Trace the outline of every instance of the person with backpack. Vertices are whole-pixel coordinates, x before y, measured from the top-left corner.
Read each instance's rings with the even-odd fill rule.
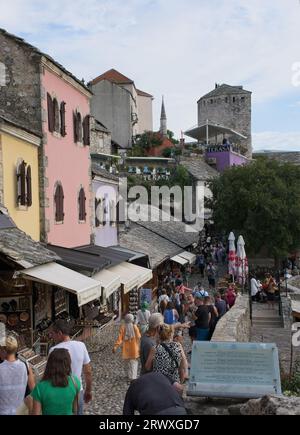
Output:
[[[181,344],[173,341],[174,328],[170,325],[165,324],[160,326],[159,331],[159,337],[160,343],[156,347],[152,348],[145,366],[147,371],[160,372],[174,382],[182,383],[185,382],[188,365],[186,356],[183,348]]]
[[[168,325],[172,325],[176,324],[179,320],[179,315],[177,311],[174,307],[174,304],[171,302],[169,302],[164,312],[164,323]]]

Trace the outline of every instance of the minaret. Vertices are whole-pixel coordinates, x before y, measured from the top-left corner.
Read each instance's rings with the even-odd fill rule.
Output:
[[[160,132],[163,137],[168,137],[167,128],[167,119],[165,107],[164,102],[164,96],[162,99],[161,120],[160,118]]]

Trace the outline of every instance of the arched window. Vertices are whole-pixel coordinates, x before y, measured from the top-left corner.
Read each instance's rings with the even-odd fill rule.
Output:
[[[56,188],[55,195],[54,194],[55,210],[55,221],[58,222],[63,222],[64,220],[65,215],[64,212],[64,194],[63,189],[61,184],[58,184]]]
[[[53,104],[54,122],[54,131],[58,133],[60,132],[60,112],[58,103],[56,99],[53,100]]]
[[[79,206],[79,221],[81,222],[85,222],[87,213],[86,212],[86,199],[85,192],[83,188],[81,188],[79,194],[78,200]]]
[[[78,112],[74,112],[73,114],[73,118],[74,136],[74,141],[75,143],[82,142],[83,138],[82,127],[82,118],[80,113]]]
[[[32,186],[31,171],[31,167],[29,166],[27,167],[26,178],[27,196],[26,195],[27,201],[27,206],[30,207],[32,206]]]

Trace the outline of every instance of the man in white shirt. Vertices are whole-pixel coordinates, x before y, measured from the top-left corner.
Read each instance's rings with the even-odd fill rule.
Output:
[[[259,284],[259,283],[254,276],[252,276],[251,283],[251,293],[252,301],[255,302],[259,302],[260,300],[261,284]]]
[[[57,320],[52,327],[51,335],[56,345],[50,349],[50,352],[59,348],[67,349],[70,353],[72,366],[72,373],[80,379],[82,386],[82,372],[85,380],[86,388],[83,392],[83,386],[80,395],[78,415],[83,415],[83,409],[84,403],[89,403],[92,399],[92,371],[90,362],[91,362],[88,352],[84,343],[77,341],[72,341],[70,337],[71,329],[71,323],[65,320]]]

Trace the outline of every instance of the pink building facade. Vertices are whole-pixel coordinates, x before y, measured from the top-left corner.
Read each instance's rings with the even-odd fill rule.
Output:
[[[90,148],[84,135],[84,122],[89,122],[91,94],[86,87],[81,85],[68,74],[61,70],[47,59],[44,59],[41,73],[42,99],[42,113],[44,145],[40,161],[41,173],[41,178],[40,182],[42,191],[41,202],[42,220],[44,224],[42,238],[47,243],[69,248],[89,244],[91,240],[93,211],[93,201],[92,197]]]

